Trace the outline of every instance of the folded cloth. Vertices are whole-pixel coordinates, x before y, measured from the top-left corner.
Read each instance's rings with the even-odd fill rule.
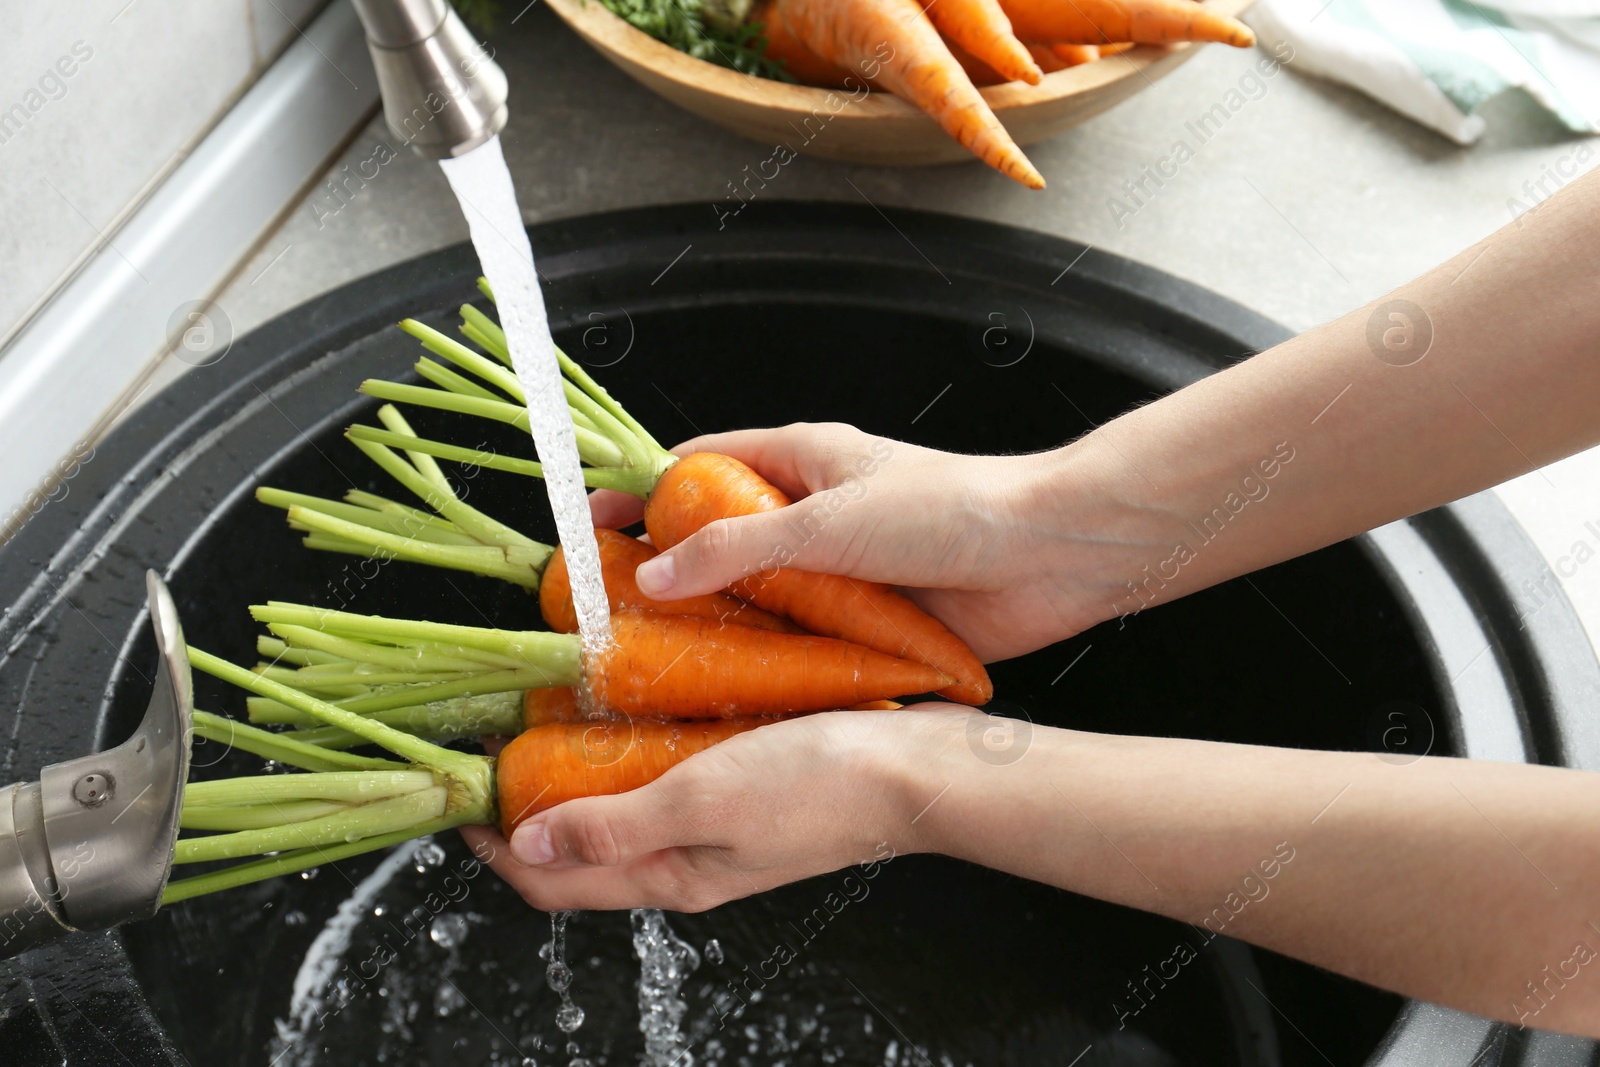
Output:
[[[1292,68],[1348,84],[1461,144],[1472,144],[1486,127],[1477,110],[1484,102],[1512,88],[1522,89],[1573,132],[1600,133],[1600,0],[1260,0],[1242,17],[1269,48],[1284,40],[1293,48]]]

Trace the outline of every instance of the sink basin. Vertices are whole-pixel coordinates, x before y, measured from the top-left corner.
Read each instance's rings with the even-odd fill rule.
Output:
[[[762,203],[721,232],[703,206],[608,214],[533,228],[557,336],[664,442],[733,426],[834,419],[921,444],[965,451],[1042,449],[1284,338],[1283,329],[1201,289],[1108,255],[1018,230],[930,215]],[[1192,927],[937,857],[907,856],[798,884],[671,923],[697,950],[717,941],[684,989],[697,1062],[1009,1064],[1516,1064],[1537,1047],[1587,1056],[1588,1044],[1532,1035],[1400,998],[1223,937],[1207,943]],[[17,708],[1,758],[10,777],[122,737],[137,719],[151,649],[142,618],[142,568],[164,571],[192,640],[235,661],[252,660],[255,628],[243,608],[268,597],[473,624],[536,626],[537,606],[522,590],[469,576],[310,552],[250,492],[261,482],[334,497],[353,487],[394,492],[339,435],[375,406],[353,390],[364,377],[399,375],[419,352],[391,323],[411,313],[449,329],[457,304],[477,298],[472,252],[461,246],[388,270],[285,314],[167,391],[116,431],[70,489],[0,551],[0,707]],[[1596,706],[1600,669],[1569,606],[1557,600],[1520,628],[1503,575],[1536,565],[1534,550],[1496,500],[1480,495],[994,667],[998,710],[1050,725],[1405,755],[1417,750],[1600,767],[1600,742],[1571,709]],[[162,1064],[553,1063],[567,1060],[538,951],[550,927],[449,837],[393,858],[372,856],[174,907],[149,921],[0,963],[0,1039],[10,1063],[103,1063]],[[641,1048],[628,917],[597,912],[573,920],[568,949],[586,1022],[572,1037],[594,1063],[634,1064]],[[485,470],[467,482],[472,503],[545,541],[554,528],[537,485]],[[246,773],[255,762],[202,744],[195,775]],[[240,714],[240,698],[199,677],[199,706]],[[509,429],[471,426],[472,443],[526,452]],[[460,437],[462,425],[418,412],[418,428]],[[742,990],[743,1015],[722,1018],[728,988]]]

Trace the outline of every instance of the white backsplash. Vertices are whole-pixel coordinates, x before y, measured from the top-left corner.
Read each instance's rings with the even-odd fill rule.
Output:
[[[324,0],[91,0],[62,4],[0,0],[0,147],[0,345],[108,238],[115,247],[115,228],[295,35]]]

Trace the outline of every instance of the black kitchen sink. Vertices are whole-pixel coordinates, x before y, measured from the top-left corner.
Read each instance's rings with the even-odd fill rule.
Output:
[[[533,228],[557,339],[664,441],[737,426],[836,419],[919,444],[970,452],[1043,449],[1285,338],[1284,329],[1199,288],[1109,255],[1024,231],[935,215],[759,203],[722,231],[703,206],[616,213]],[[1425,1006],[1192,927],[938,857],[901,856],[871,869],[838,872],[671,923],[696,948],[717,942],[685,988],[698,1063],[1430,1065],[1589,1062],[1592,1046]],[[406,374],[419,348],[392,323],[412,314],[450,330],[458,304],[479,299],[472,250],[460,246],[381,272],[285,314],[160,395],[117,429],[58,501],[0,550],[0,705],[10,709],[0,782],[35,775],[41,765],[119,741],[139,718],[154,652],[142,610],[145,567],[168,578],[191,640],[238,662],[254,657],[248,604],[272,597],[477,625],[538,626],[536,604],[521,590],[475,577],[311,552],[250,493],[263,483],[336,497],[352,487],[398,493],[340,434],[376,406],[354,390],[362,378]],[[1480,495],[994,666],[995,709],[1020,719],[1097,730],[1373,752],[1376,760],[1427,751],[1600,768],[1600,738],[1578,715],[1600,698],[1600,668],[1570,607],[1558,598],[1520,622],[1509,590],[1539,567],[1537,554],[1496,499]],[[0,965],[0,1061],[9,1064],[567,1063],[539,953],[550,923],[484,871],[453,836],[394,858],[373,856],[173,907],[117,932],[76,938]],[[593,1063],[635,1064],[641,1049],[628,916],[593,912],[572,921],[569,950],[586,1022],[573,1036]],[[463,471],[471,503],[546,541],[555,533],[538,484],[492,471]],[[419,429],[522,455],[529,447],[511,431],[418,412]],[[248,772],[254,762],[202,744],[196,776]],[[240,714],[240,695],[199,677],[199,706]],[[736,1020],[715,1010],[736,987],[747,1005]]]

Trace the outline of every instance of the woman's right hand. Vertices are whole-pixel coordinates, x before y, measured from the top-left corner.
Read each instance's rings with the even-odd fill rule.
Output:
[[[1108,496],[1085,491],[1095,479],[1095,460],[1083,442],[1050,453],[999,457],[955,455],[874,436],[843,424],[794,424],[780,429],[739,431],[698,437],[673,449],[679,456],[707,450],[733,456],[756,470],[796,502],[778,511],[719,520],[638,568],[640,591],[662,600],[708,593],[784,560],[790,568],[839,574],[903,587],[916,602],[967,642],[984,662],[1013,657],[1063,639],[1113,615],[1118,593],[1106,576],[1125,575],[1141,551],[1108,532],[1102,517]],[[596,525],[616,528],[639,520],[643,505],[626,494],[600,491],[590,497]]]

